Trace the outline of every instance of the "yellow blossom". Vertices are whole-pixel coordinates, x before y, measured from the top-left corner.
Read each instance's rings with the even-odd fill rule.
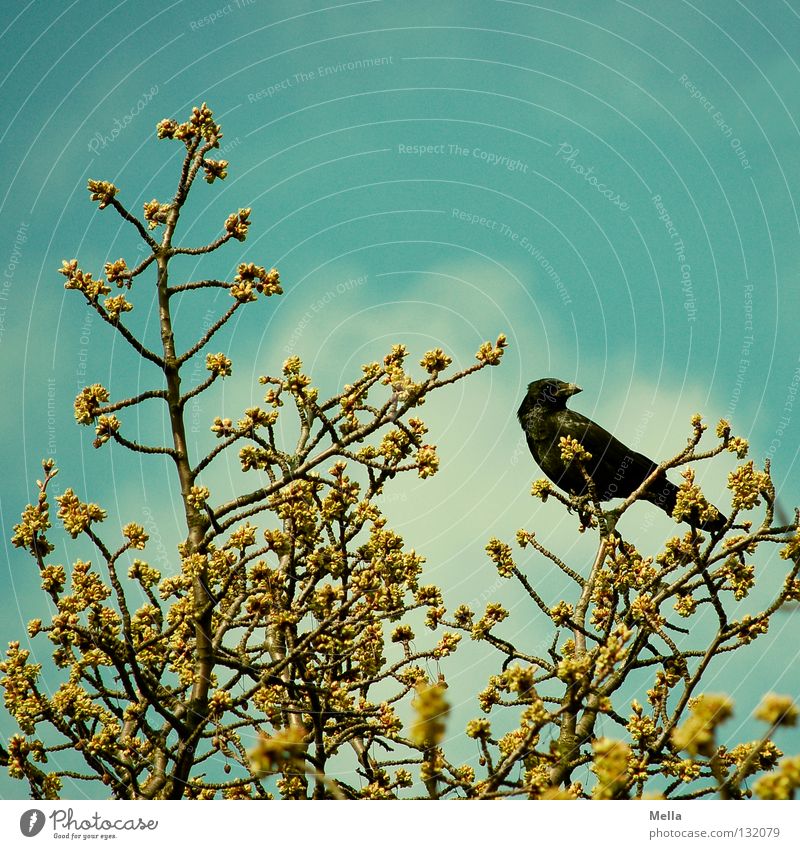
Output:
[[[444,696],[447,687],[441,683],[431,684],[419,683],[416,688],[417,695],[412,702],[412,707],[415,712],[415,718],[411,728],[410,737],[415,744],[423,748],[430,748],[436,746],[443,740],[446,728],[445,722],[451,708]]]
[[[773,726],[795,727],[800,712],[792,697],[772,693],[765,696],[755,713],[755,717]]]
[[[99,201],[99,209],[103,209],[111,203],[118,191],[117,187],[111,183],[106,181],[90,180],[88,182],[87,187],[90,193],[92,201]]]
[[[239,241],[243,241],[246,239],[250,223],[249,217],[251,212],[251,208],[242,208],[237,213],[233,213],[226,219],[224,227],[226,231]]]
[[[573,460],[586,461],[593,459],[591,453],[584,449],[582,445],[575,438],[568,436],[563,436],[559,438],[560,456],[563,461],[568,462]]]

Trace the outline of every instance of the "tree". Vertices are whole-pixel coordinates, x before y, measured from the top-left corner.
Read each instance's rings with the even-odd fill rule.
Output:
[[[770,472],[741,464],[729,478],[733,504],[726,532],[708,539],[696,530],[670,540],[655,558],[642,555],[616,531],[619,518],[640,498],[648,482],[615,510],[603,510],[595,498],[571,500],[538,481],[532,493],[578,510],[598,535],[598,554],[586,577],[522,530],[517,543],[544,556],[574,582],[576,599],[548,604],[514,559],[510,546],[494,538],[486,548],[502,577],[514,579],[557,630],[546,658],[500,636],[505,610],[491,602],[480,616],[461,604],[448,616],[440,588],[422,582],[423,559],[389,526],[376,501],[384,490],[412,472],[425,479],[438,470],[437,452],[415,411],[434,393],[501,361],[506,338],[482,344],[472,366],[456,371],[442,349],[430,351],[411,369],[407,350],[399,344],[326,401],[293,355],[277,375],[261,377],[265,405],[247,408],[240,419],[214,418],[212,448],[192,457],[186,438],[187,404],[232,374],[232,359],[224,352],[205,354],[207,378],[185,389],[187,369],[243,306],[281,295],[280,275],[251,262],[239,264],[234,280],[183,280],[171,265],[176,257],[209,254],[249,234],[250,208],[229,215],[220,236],[201,248],[180,247],[175,241],[182,209],[200,171],[209,184],[226,177],[228,162],[210,158],[223,134],[204,103],[183,123],[164,119],[157,136],[183,143],[186,149],[174,198],[146,203],[141,221],[123,206],[113,183],[89,180],[90,197],[135,227],[148,253],[133,269],[120,258],[97,280],[74,260],[62,263],[65,280],[138,355],[158,369],[160,385],[119,401],[100,383],[85,387],[75,400],[75,419],[95,429],[95,448],[111,442],[131,452],[170,458],[185,514],[185,532],[172,573],[163,575],[145,560],[149,540],[144,528],[130,521],[115,532],[104,509],[68,488],[55,497],[58,520],[70,537],[83,540],[93,554],[66,567],[52,559],[50,504],[56,467],[45,460],[36,501],[24,510],[12,542],[31,553],[54,611],[49,622],[30,621],[28,635],[52,643],[54,693],[42,686],[43,668],[15,641],[0,666],[6,707],[20,728],[0,754],[11,775],[26,782],[33,798],[59,798],[66,779],[103,783],[113,798],[399,798],[402,794],[437,797],[638,797],[654,784],[665,796],[742,795],[746,778],[776,766],[780,753],[771,738],[776,727],[794,723],[798,712],[789,698],[769,696],[760,710],[769,727],[762,740],[728,750],[716,745],[715,728],[731,710],[728,699],[698,694],[703,675],[714,658],[753,641],[779,609],[800,597],[798,521],[776,525]],[[465,731],[478,752],[467,764],[445,750],[462,750],[464,739],[449,729],[446,679],[430,672],[453,653],[464,633],[502,655],[503,665],[477,700],[508,732],[495,735],[488,719],[472,720]],[[753,587],[755,550],[776,543],[793,566],[771,606],[735,621],[727,609]],[[688,463],[705,462],[729,449],[743,458],[748,446],[720,422],[717,447],[697,451],[704,428],[698,416],[688,446],[659,469],[687,466],[675,515],[705,505]],[[215,288],[231,296],[231,305],[181,354],[175,346],[174,303]],[[168,422],[171,445],[147,445],[125,429],[115,413],[160,404]],[[151,348],[122,322],[125,314],[149,296],[143,282],[153,275],[160,322],[160,348]],[[670,602],[683,618],[711,606],[718,628],[706,646],[670,621],[662,608]],[[242,490],[212,493],[207,481],[215,463],[235,450],[242,468]],[[800,784],[796,759],[758,780],[761,794],[788,798]],[[646,710],[636,699],[626,720],[621,705],[640,674],[653,677]],[[414,628],[421,622],[440,633],[436,644],[418,648]],[[599,718],[617,724],[625,740],[597,736]],[[583,448],[564,444],[565,457],[582,468]],[[756,526],[740,518],[763,503],[763,518]],[[557,646],[562,628],[572,636]]]
[[[116,402],[99,383],[85,387],[74,401],[79,424],[96,426],[95,448],[111,441],[132,452],[167,456],[174,462],[187,530],[175,574],[164,575],[134,554],[147,548],[148,536],[139,524],[127,523],[115,543],[99,532],[107,512],[68,489],[56,497],[57,517],[70,536],[87,538],[101,567],[79,559],[69,569],[49,561],[50,489],[57,470],[46,460],[36,503],[27,507],[12,540],[33,555],[55,610],[51,623],[30,622],[29,635],[45,634],[54,645],[53,660],[69,676],[49,699],[38,684],[42,666],[13,643],[2,666],[6,706],[24,732],[10,740],[6,758],[12,776],[26,779],[35,797],[57,797],[65,776],[104,782],[114,798],[268,797],[267,777],[278,773],[277,789],[284,796],[381,796],[410,781],[403,769],[390,779],[375,751],[401,728],[394,705],[417,688],[425,699],[427,675],[417,664],[451,654],[459,637],[445,633],[435,647],[411,652],[412,630],[403,617],[421,607],[435,621],[442,601],[439,588],[419,584],[423,559],[390,528],[375,501],[389,481],[403,473],[433,476],[440,463],[423,421],[412,414],[432,393],[500,362],[506,339],[480,346],[475,365],[444,377],[452,361],[439,348],[423,355],[421,376],[412,376],[405,347],[395,344],[382,362],[367,363],[354,382],[323,402],[297,356],[288,357],[279,376],[262,376],[265,407],[249,407],[238,421],[217,417],[211,427],[218,443],[202,457],[190,457],[186,437],[187,403],[233,373],[226,353],[206,353],[207,379],[186,390],[181,383],[188,366],[243,306],[281,294],[279,273],[252,263],[240,264],[234,280],[173,281],[170,265],[177,256],[213,253],[232,240],[245,241],[250,225],[250,208],[230,214],[219,237],[202,248],[174,244],[183,205],[201,171],[209,184],[226,177],[228,162],[209,158],[223,134],[204,103],[185,123],[163,120],[157,137],[181,141],[187,150],[173,200],[146,202],[142,221],[122,205],[111,182],[89,180],[88,189],[101,208],[112,208],[138,231],[150,253],[133,269],[122,258],[105,266],[105,280],[82,270],[76,260],[62,263],[67,289],[76,290],[109,326],[164,375],[162,385]],[[205,288],[227,290],[232,304],[188,350],[178,353],[173,330],[173,301]],[[154,273],[161,334],[161,351],[150,350],[122,321],[133,306],[128,293],[142,288],[145,272]],[[145,445],[126,435],[115,413],[154,402],[166,405],[173,445]],[[203,474],[223,453],[237,448],[242,471],[256,481],[245,490],[221,499],[202,484]],[[349,746],[367,784],[360,788],[326,778],[327,762]],[[290,448],[280,442],[277,423],[287,407],[297,416],[298,439]],[[74,755],[71,766],[50,771],[38,767],[66,749]],[[396,623],[390,639],[399,646],[391,663],[386,659],[384,623]],[[137,584],[147,603],[133,607]],[[269,515],[262,534],[252,521]]]
[[[656,469],[617,509],[604,509],[583,463],[592,458],[574,439],[561,438],[562,459],[575,463],[587,480],[588,498],[566,498],[543,479],[534,482],[531,494],[543,500],[553,497],[570,510],[588,514],[598,537],[598,550],[587,576],[581,575],[524,529],[517,533],[517,545],[543,556],[577,586],[575,603],[562,600],[549,606],[516,563],[510,545],[492,538],[486,550],[502,577],[515,579],[539,610],[551,619],[557,630],[546,658],[535,656],[485,631],[505,618],[507,612],[495,606],[475,625],[470,610],[457,610],[455,624],[491,641],[505,657],[501,674],[492,677],[479,699],[487,714],[499,706],[522,706],[520,725],[500,739],[493,739],[489,720],[475,720],[466,731],[480,742],[489,771],[486,781],[493,791],[553,798],[641,798],[647,792],[668,798],[695,798],[715,793],[726,799],[750,795],[744,783],[757,773],[775,768],[782,753],[771,739],[778,727],[795,725],[800,712],[790,697],[769,694],[755,714],[768,725],[762,739],[729,749],[716,741],[716,728],[732,715],[733,703],[728,696],[703,693],[698,689],[711,663],[723,654],[738,651],[766,632],[774,614],[800,599],[800,537],[797,513],[791,523],[775,523],[776,498],[768,461],[760,472],[750,459],[727,475],[732,507],[722,532],[706,536],[695,529],[668,539],[662,551],[647,557],[617,531],[618,521],[668,469],[685,467],[673,515],[678,522],[691,515],[704,521],[714,513],[696,483],[692,463],[706,462],[728,450],[744,460],[750,446],[722,419],[715,430],[720,443],[704,452],[697,448],[707,428],[695,414],[686,447]],[[780,556],[793,563],[769,606],[734,619],[730,603],[745,600],[755,584],[754,554],[761,545],[782,544]],[[791,798],[800,786],[800,758],[795,757],[754,783],[757,794],[766,798]],[[691,621],[709,607],[716,622],[708,635],[700,624],[690,630],[671,623],[667,608],[671,604],[675,615]],[[599,736],[596,729],[601,717],[610,721],[624,738]],[[574,777],[579,768],[588,766],[595,775],[589,792]],[[645,696],[630,699],[631,681],[650,680]],[[509,778],[512,767],[525,768],[515,781]],[[750,512],[763,505],[762,517],[754,522]],[[558,647],[562,628],[572,635]]]

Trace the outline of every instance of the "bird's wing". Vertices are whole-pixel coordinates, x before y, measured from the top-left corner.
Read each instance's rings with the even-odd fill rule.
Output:
[[[637,454],[601,426],[585,416],[572,410],[565,410],[558,413],[559,436],[568,435],[580,442],[583,447],[595,457],[603,456],[609,463],[621,462],[628,456]]]
[[[588,462],[587,469],[600,490],[601,497],[625,497],[636,489],[657,467],[655,463],[647,457],[631,449],[599,425],[581,414],[571,410],[565,410],[558,413],[559,425],[559,436],[568,435],[577,440],[592,456],[592,460]]]

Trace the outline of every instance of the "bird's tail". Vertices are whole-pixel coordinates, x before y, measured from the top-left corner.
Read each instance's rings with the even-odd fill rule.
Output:
[[[679,488],[665,477],[653,485],[653,490],[645,494],[644,498],[659,507],[666,513],[671,516],[675,507]],[[708,505],[714,515],[701,521],[699,515],[699,511],[694,511],[683,519],[692,527],[714,533],[719,531],[723,528],[727,521],[726,517],[713,505]]]

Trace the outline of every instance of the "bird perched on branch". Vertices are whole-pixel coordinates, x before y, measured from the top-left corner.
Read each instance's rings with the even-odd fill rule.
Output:
[[[582,390],[576,385],[548,377],[531,383],[517,414],[532,455],[547,477],[560,488],[572,496],[588,495],[588,484],[577,462],[564,458],[562,436],[577,441],[590,456],[582,461],[586,472],[593,482],[599,501],[629,497],[657,469],[657,465],[647,457],[629,448],[600,426],[585,416],[566,408],[567,400]],[[642,497],[671,516],[676,504],[678,489],[662,471],[652,482]],[[708,505],[712,517],[688,516],[684,520],[694,527],[713,532],[721,530],[727,520],[714,506]]]

